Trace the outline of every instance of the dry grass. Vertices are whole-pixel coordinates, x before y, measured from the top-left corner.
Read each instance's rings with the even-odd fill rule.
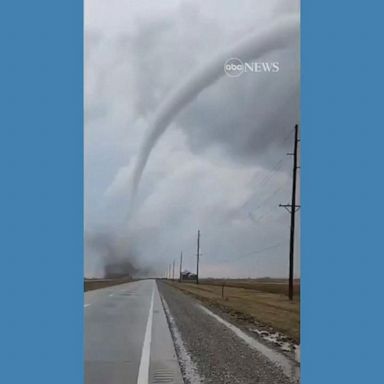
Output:
[[[175,287],[201,300],[219,308],[228,313],[237,320],[249,323],[255,323],[260,328],[266,327],[280,332],[288,337],[294,342],[299,344],[300,340],[300,298],[299,294],[295,294],[293,302],[290,302],[285,294],[285,289],[281,283],[276,283],[268,282],[268,288],[273,292],[266,292],[267,287],[262,283],[255,281],[251,289],[250,286],[244,288],[230,285],[227,280],[224,290],[224,297],[222,297],[222,288],[216,280],[216,284],[206,284],[205,282],[198,285],[191,283],[187,283],[169,282]],[[262,289],[256,290],[260,284]]]
[[[84,282],[84,291],[88,291],[107,287],[120,284],[126,283],[132,281],[132,279],[128,278],[122,278],[120,279],[85,279]]]
[[[285,279],[273,279],[266,278],[262,279],[202,279],[199,281],[203,284],[216,285],[221,286],[224,284],[228,287],[236,287],[248,289],[252,289],[260,291],[279,294],[286,295],[288,294],[288,281]],[[300,295],[300,280],[294,280],[294,295]]]

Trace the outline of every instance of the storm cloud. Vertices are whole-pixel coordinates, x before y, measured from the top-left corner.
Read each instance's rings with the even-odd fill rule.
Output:
[[[236,58],[245,62],[251,59],[259,58],[273,50],[285,48],[288,43],[296,42],[298,35],[298,18],[291,17],[279,19],[270,25],[268,29],[259,31],[239,42],[234,46],[218,54],[210,61],[200,67],[194,72],[187,79],[174,89],[160,105],[153,115],[152,120],[147,130],[147,135],[139,152],[133,173],[133,193],[131,198],[134,199],[143,172],[151,152],[156,143],[172,121],[177,116],[179,112],[195,99],[202,91],[220,78],[225,75],[223,68],[223,64],[230,58]]]
[[[294,125],[299,122],[299,57],[297,39],[284,46],[265,51],[262,61],[280,62],[280,71],[276,73],[245,73],[239,78],[224,77],[196,97],[170,124],[169,130],[162,136],[152,153],[144,174],[134,210],[128,221],[127,216],[134,165],[155,112],[165,99],[199,67],[212,57],[283,18],[298,16],[298,2],[287,6],[287,1],[244,1],[234,2],[172,1],[166,2],[113,0],[106,5],[101,0],[86,1],[85,34],[85,226],[87,238],[104,240],[86,242],[85,272],[88,277],[103,274],[106,265],[115,260],[129,260],[136,269],[163,276],[169,264],[183,249],[187,268],[193,270],[196,232],[199,227],[202,233],[202,276],[285,276],[287,272],[289,217],[277,204],[289,201],[291,158],[285,155],[292,147]]]

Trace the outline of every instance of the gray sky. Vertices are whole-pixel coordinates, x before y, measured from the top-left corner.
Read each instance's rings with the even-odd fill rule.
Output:
[[[298,2],[262,0],[223,1],[215,0],[208,1],[100,0],[85,0],[85,9],[85,265],[85,276],[102,276],[106,264],[129,260],[138,272],[164,274],[169,263],[183,251],[186,268],[194,271],[197,227],[201,229],[201,276],[234,277],[287,277],[288,268],[289,214],[277,204],[289,202],[291,186],[291,157],[285,155],[292,149],[294,125],[299,121],[299,65],[297,41],[285,49],[274,50],[263,57],[263,61],[280,62],[280,71],[276,73],[245,73],[239,78],[223,77],[206,89],[174,119],[153,150],[143,174],[133,212],[129,213],[129,194],[133,166],[152,115],[168,93],[193,72],[195,68],[220,51],[264,27],[288,13],[298,13]],[[298,251],[295,274],[299,274]]]

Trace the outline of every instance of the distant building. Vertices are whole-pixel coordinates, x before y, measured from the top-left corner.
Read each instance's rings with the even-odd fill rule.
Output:
[[[184,281],[184,280],[191,281],[195,281],[197,277],[196,274],[193,273],[188,271],[183,271],[181,274],[181,280]]]

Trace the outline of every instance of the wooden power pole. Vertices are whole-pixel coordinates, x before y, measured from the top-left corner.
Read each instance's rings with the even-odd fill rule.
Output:
[[[180,265],[179,278],[180,283],[182,280],[182,266],[183,258],[183,254],[181,251],[180,258]]]
[[[198,230],[197,241],[197,262],[196,279],[196,284],[199,284],[199,267],[200,249],[200,230]]]
[[[173,260],[173,264],[172,275],[172,280],[176,279],[175,278],[175,260]]]
[[[298,168],[297,163],[297,152],[299,139],[298,136],[298,124],[295,127],[294,152],[287,155],[293,155],[293,166],[292,189],[292,195],[291,204],[280,204],[280,207],[283,207],[287,209],[291,216],[290,229],[290,236],[289,259],[289,293],[288,291],[289,300],[293,301],[293,290],[294,268],[294,250],[295,228],[295,214],[297,210],[300,206],[296,204],[296,195],[297,173]]]

